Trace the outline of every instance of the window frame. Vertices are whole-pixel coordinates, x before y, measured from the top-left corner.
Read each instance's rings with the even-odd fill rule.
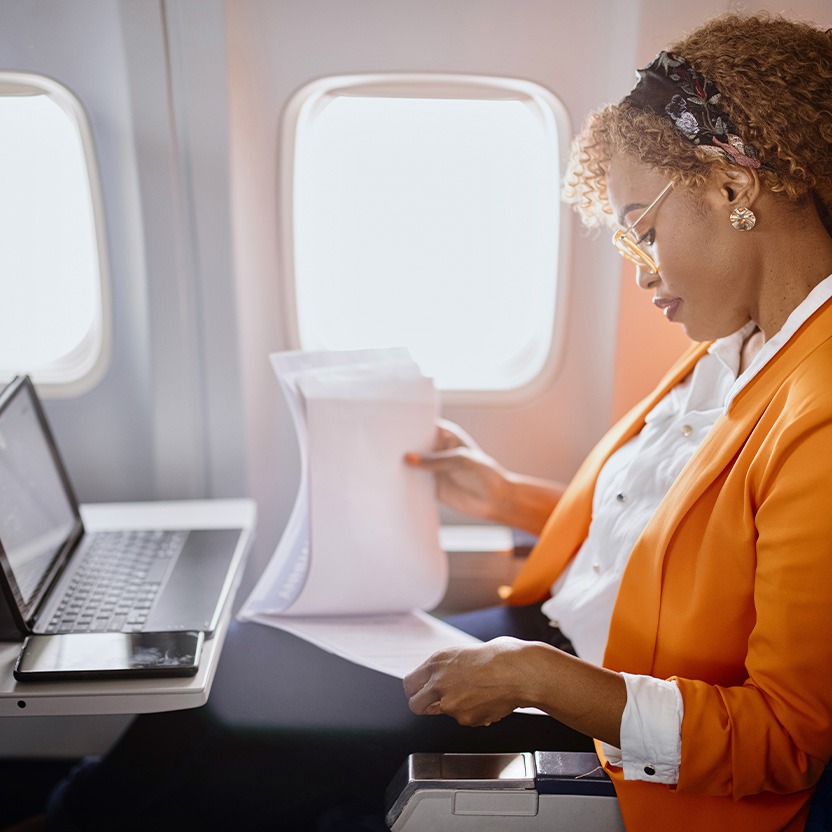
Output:
[[[95,387],[102,379],[110,363],[112,355],[112,317],[109,261],[104,204],[96,151],[90,122],[82,103],[66,86],[47,76],[35,73],[0,70],[0,96],[17,95],[44,94],[59,107],[75,126],[86,166],[98,269],[98,309],[90,328],[75,348],[46,367],[32,369],[31,373],[40,395],[52,398],[67,398],[80,396]],[[10,381],[14,374],[0,371],[0,384]]]
[[[368,73],[323,77],[304,85],[291,96],[281,116],[278,153],[278,220],[279,262],[282,279],[282,321],[290,349],[301,349],[299,330],[294,243],[294,163],[298,137],[318,112],[336,97],[345,96],[412,98],[510,99],[523,101],[537,111],[538,118],[554,126],[558,146],[559,180],[565,168],[571,134],[571,121],[564,105],[551,91],[532,81],[494,76],[436,73]],[[555,284],[552,332],[548,353],[536,375],[518,386],[506,389],[442,390],[443,403],[454,405],[513,405],[524,404],[537,397],[552,384],[563,362],[568,284],[568,267],[571,257],[572,211],[559,210],[558,235],[558,253],[552,276]]]

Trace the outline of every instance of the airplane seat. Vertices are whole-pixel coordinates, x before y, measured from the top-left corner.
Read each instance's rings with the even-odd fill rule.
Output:
[[[597,756],[590,752],[525,752],[516,754],[443,754],[417,753],[409,756],[387,789],[386,820],[391,832],[427,832],[434,829],[449,832],[580,832],[589,828],[601,832],[623,832],[624,827],[612,782],[601,768]]]
[[[806,832],[832,832],[832,761],[830,761],[822,775],[813,799],[806,827]]]
[[[598,832],[621,832],[625,829],[612,783],[600,766],[597,756],[590,752],[526,752],[518,754],[411,754],[388,787],[386,821],[391,832],[509,832],[583,832],[589,828]],[[832,765],[831,761],[824,772],[812,801],[805,832],[832,832]]]

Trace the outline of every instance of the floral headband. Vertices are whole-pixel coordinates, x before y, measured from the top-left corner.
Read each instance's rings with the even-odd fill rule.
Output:
[[[750,168],[769,167],[760,161],[757,149],[741,140],[727,115],[720,107],[721,94],[715,84],[702,76],[681,56],[662,51],[646,68],[637,71],[638,81],[630,93],[621,101],[641,110],[667,115],[679,131],[691,142],[705,151],[721,155],[729,161]]]

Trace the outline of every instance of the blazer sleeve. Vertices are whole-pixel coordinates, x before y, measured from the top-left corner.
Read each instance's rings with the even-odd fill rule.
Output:
[[[744,522],[753,522],[757,537],[754,600],[756,619],[748,641],[745,683],[735,687],[722,687],[695,680],[676,678],[684,703],[681,763],[677,791],[740,797],[766,791],[787,794],[814,786],[832,752],[832,549],[832,415],[820,416],[807,408],[771,439],[771,447],[749,468],[745,505],[736,507]]]

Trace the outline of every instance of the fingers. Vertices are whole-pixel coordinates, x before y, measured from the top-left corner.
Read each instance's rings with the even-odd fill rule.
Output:
[[[403,686],[406,696],[411,697],[424,687],[430,678],[431,673],[429,667],[430,657],[429,659],[405,676],[403,680]]]
[[[475,447],[476,444],[470,435],[455,423],[444,419],[437,420],[437,440],[435,450],[445,450],[460,446]]]
[[[461,458],[470,458],[471,452],[479,449],[476,443],[464,430],[454,423],[440,418],[436,424],[436,434],[433,448],[431,452],[409,452],[404,455],[404,462],[413,467],[418,467],[430,470],[441,470],[446,464],[450,464]]]
[[[408,699],[408,706],[413,713],[417,715],[438,715],[443,713],[441,702],[441,698],[438,698],[434,692],[424,688]]]
[[[417,715],[427,716],[446,715],[451,717],[462,725],[470,727],[487,726],[505,717],[513,709],[497,703],[486,701],[478,701],[476,697],[472,698],[452,694],[447,697],[441,696],[429,686],[425,686],[408,699],[408,705],[411,711]]]
[[[430,673],[424,673],[424,665],[406,677],[403,684],[405,693],[408,698],[408,705],[411,711],[418,715],[437,715],[442,713],[441,704],[441,698],[430,685]]]
[[[440,471],[458,464],[462,460],[470,459],[470,453],[467,448],[458,447],[447,450],[442,450],[426,453],[409,452],[404,455],[404,462],[410,466],[432,471]]]
[[[418,715],[435,715],[443,713],[441,706],[441,696],[434,683],[437,662],[444,656],[444,651],[440,651],[431,656],[404,678],[403,683],[404,692],[408,699],[408,704],[411,710]]]
[[[447,451],[455,448],[466,447],[475,448],[476,444],[471,437],[456,424],[447,420],[439,419],[436,424],[436,431],[432,451],[437,452]],[[415,464],[420,456],[426,455],[413,452],[405,455],[405,459],[411,464]]]

